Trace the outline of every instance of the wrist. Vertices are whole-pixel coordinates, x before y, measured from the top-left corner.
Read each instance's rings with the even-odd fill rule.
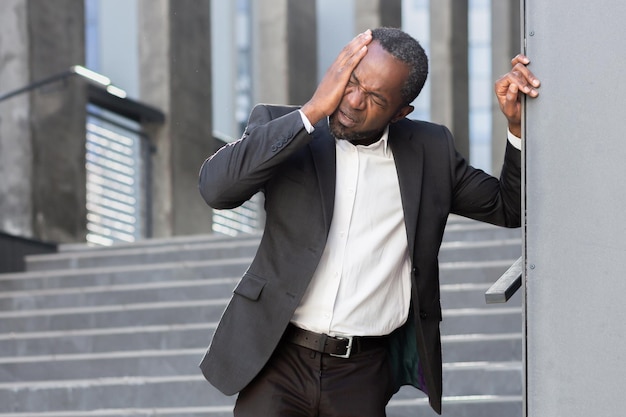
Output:
[[[327,116],[324,112],[320,111],[313,106],[310,102],[306,102],[300,109],[312,125],[314,125]]]
[[[515,124],[509,123],[508,128],[509,132],[510,132],[515,136],[519,138],[521,138],[521,124]]]
[[[522,148],[522,141],[520,137],[515,135],[509,130],[507,133],[507,138],[509,143],[515,148],[519,150],[523,149]]]

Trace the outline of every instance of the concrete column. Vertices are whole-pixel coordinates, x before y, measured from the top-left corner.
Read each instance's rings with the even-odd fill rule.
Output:
[[[29,94],[23,94],[0,102],[0,179],[0,229],[6,233],[27,237],[33,237],[34,233],[32,221],[33,209],[31,198],[33,161],[32,154],[31,132],[29,127],[30,107]],[[5,0],[0,3],[0,74],[0,95],[30,83],[27,0]]]
[[[85,130],[86,94],[83,82],[74,77],[33,90],[0,103],[0,175],[3,179],[0,215],[2,229],[10,233],[55,242],[84,241],[86,233]],[[15,89],[65,71],[75,64],[84,64],[84,5],[82,0],[37,1],[29,0],[10,0],[0,2],[0,68],[0,85],[3,91]]]
[[[402,0],[355,0],[355,24],[357,33],[362,32],[369,28],[371,29],[383,26],[401,28],[402,24]]]
[[[253,44],[255,69],[253,102],[260,102],[286,104],[303,104],[311,97],[317,86],[317,46],[315,1],[273,0],[258,0],[253,3]]]
[[[492,34],[492,72],[494,80],[509,71],[511,59],[521,51],[520,18],[520,0],[501,0],[491,2]],[[507,123],[500,110],[494,94],[493,99],[492,135],[491,154],[492,171],[495,175],[499,175],[506,143],[505,137],[507,129]]]
[[[430,2],[430,69],[429,74],[431,85],[431,117],[432,121],[446,125],[451,130],[455,137],[457,150],[469,159],[469,86],[468,63],[468,0],[439,0]]]
[[[154,236],[162,236],[206,233],[211,230],[211,212],[197,192],[197,177],[201,162],[217,148],[212,137],[211,62],[210,31],[210,0],[139,0],[139,44],[140,90],[141,100],[163,110],[166,114],[166,122],[158,126],[144,126],[154,141],[157,148],[153,163],[153,204]]]

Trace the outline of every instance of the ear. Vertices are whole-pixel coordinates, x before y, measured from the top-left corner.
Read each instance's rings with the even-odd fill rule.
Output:
[[[390,122],[390,123],[394,123],[398,121],[399,120],[404,118],[414,110],[414,106],[410,105],[408,105],[399,109],[398,111],[393,117]]]

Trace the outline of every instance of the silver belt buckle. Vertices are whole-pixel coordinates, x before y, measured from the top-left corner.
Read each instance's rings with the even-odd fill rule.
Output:
[[[342,355],[338,354],[329,354],[330,356],[342,358],[348,358],[350,357],[353,344],[353,336],[335,336],[336,339],[343,340],[348,340],[348,344],[346,349],[346,353]]]

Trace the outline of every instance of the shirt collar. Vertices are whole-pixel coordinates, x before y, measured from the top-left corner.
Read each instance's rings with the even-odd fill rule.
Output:
[[[374,151],[378,151],[382,152],[385,157],[389,157],[389,148],[388,144],[389,132],[389,125],[387,125],[384,130],[379,140],[367,146],[357,145]]]
[[[388,151],[389,145],[388,146],[389,130],[389,125],[387,125],[383,133],[379,142],[382,142],[383,146],[383,151],[385,156],[389,156],[389,149]]]
[[[390,152],[388,143],[389,133],[389,125],[387,125],[384,130],[379,140],[371,144],[366,146],[362,145],[353,145],[351,142],[343,140],[336,140],[336,144],[339,146],[356,146],[367,149],[371,151],[377,152],[381,152],[385,157],[390,157]]]

